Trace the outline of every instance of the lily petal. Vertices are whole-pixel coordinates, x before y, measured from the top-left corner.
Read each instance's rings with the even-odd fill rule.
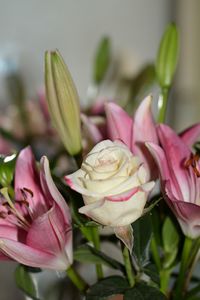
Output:
[[[91,120],[91,119],[84,114],[81,114],[81,119],[84,127],[90,140],[92,140],[93,143],[96,144],[102,140],[103,138],[103,136],[101,132],[98,128]]]
[[[150,142],[146,143],[145,144],[149,150],[156,162],[158,166],[161,176],[162,180],[166,180],[170,177],[168,167],[164,151],[163,150],[161,147],[153,143],[148,143]]]
[[[185,163],[188,158],[190,158],[190,151],[188,147],[184,143],[180,137],[169,127],[166,125],[162,124],[158,126],[158,133],[161,144],[164,150],[170,173],[170,180],[175,187],[178,193],[177,198],[180,199],[189,199],[190,193],[190,181],[188,169],[185,167]]]
[[[57,204],[60,208],[65,218],[66,223],[70,224],[71,222],[71,216],[69,208],[66,202],[60,193],[55,185],[54,181],[52,179],[50,171],[49,162],[47,158],[45,156],[41,158],[41,166],[40,179],[43,190],[46,196],[46,194],[53,199],[53,201],[57,203]]]
[[[133,125],[132,149],[132,152],[140,156],[142,160],[145,164],[147,166],[148,174],[149,172],[148,177],[150,177],[154,179],[157,178],[157,174],[155,164],[148,150],[143,143],[148,142],[152,142],[156,144],[158,144],[158,140],[155,123],[153,117],[151,110],[152,97],[148,96],[142,101],[135,114],[135,117]]]
[[[113,140],[117,140],[118,139],[124,142],[129,148],[130,149],[131,148],[132,132],[132,127],[133,121],[131,117],[119,106],[112,102],[110,102],[105,104],[105,111],[106,113],[108,130],[109,138]]]
[[[191,148],[196,141],[199,136],[200,138],[200,123],[198,123],[188,128],[184,131],[179,134],[179,135],[184,143],[190,148]]]
[[[158,139],[155,124],[151,110],[152,96],[147,96],[141,103],[136,111],[134,120],[133,141],[133,145],[142,142],[152,142],[156,144],[158,143]]]
[[[60,258],[53,255],[47,252],[41,251],[37,249],[28,246],[22,243],[4,238],[0,238],[0,250],[7,255],[13,259],[25,265],[35,267],[57,270],[66,270],[66,265],[65,261]]]
[[[29,206],[33,214],[41,215],[43,213],[47,210],[47,204],[42,193],[42,191],[40,185],[39,174],[36,169],[35,160],[32,151],[30,147],[27,147],[22,150],[21,150],[17,159],[16,165],[15,178],[15,196],[17,200],[21,200],[22,199],[22,195],[21,190],[25,188],[28,190],[30,190],[32,194],[31,199],[29,202]]]

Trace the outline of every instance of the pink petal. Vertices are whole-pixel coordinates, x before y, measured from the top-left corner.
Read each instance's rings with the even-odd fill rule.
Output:
[[[190,149],[197,140],[199,136],[200,138],[200,123],[198,123],[188,128],[184,131],[179,134],[181,135],[179,135],[184,143],[185,143]]]
[[[116,104],[112,102],[105,104],[105,110],[107,119],[108,133],[110,139],[112,140],[116,140],[118,139],[124,142],[129,148],[130,149],[131,148],[132,132],[132,126],[133,122],[131,117],[119,106]]]
[[[41,158],[41,164],[40,179],[43,192],[47,197],[45,198],[51,198],[51,202],[56,202],[57,204],[60,208],[62,212],[65,219],[65,222],[69,224],[71,223],[71,216],[69,208],[66,202],[63,197],[60,193],[55,185],[55,184],[52,179],[49,166],[49,162],[47,158],[45,156]]]
[[[8,225],[0,225],[0,239],[3,238],[8,238],[9,236],[9,239],[17,241],[18,239],[18,230],[16,226]]]
[[[188,170],[185,166],[186,160],[190,158],[190,151],[188,147],[184,143],[178,135],[169,127],[167,125],[161,124],[158,128],[159,139],[164,150],[169,169],[170,177],[169,179],[176,189],[178,193],[177,198],[180,199],[189,199],[190,193],[190,178]]]
[[[47,206],[40,186],[39,175],[36,168],[35,161],[33,154],[30,147],[26,147],[26,148],[21,151],[20,151],[19,155],[17,159],[15,173],[15,195],[17,200],[22,200],[22,194],[21,189],[25,188],[29,190],[33,193],[33,197],[30,197],[29,206],[31,210],[32,210],[34,214],[39,215],[43,213],[47,210]]]
[[[18,240],[18,232],[17,227],[9,225],[4,225],[0,224],[0,242],[2,238],[8,238],[9,236],[9,239],[16,241]],[[0,261],[3,260],[12,260],[11,258],[4,254],[0,252]]]
[[[142,101],[135,114],[134,123],[133,128],[134,126],[133,135],[133,143],[148,142],[158,143],[158,139],[155,124],[151,110],[152,97],[148,96]]]
[[[134,153],[140,156],[140,157],[145,164],[149,173],[148,176],[154,179],[157,178],[157,174],[154,162],[148,150],[143,143],[148,142],[152,142],[156,144],[158,144],[158,139],[155,124],[151,110],[151,106],[152,98],[151,96],[147,96],[142,102],[138,108],[135,114],[135,117],[133,125],[132,151]]]
[[[67,267],[65,259],[63,259],[62,255],[61,257],[57,257],[51,254],[46,251],[41,251],[16,241],[10,240],[5,238],[1,238],[0,241],[0,250],[14,260],[18,261],[18,262],[28,266],[44,268],[48,269],[61,270],[66,270]]]
[[[150,142],[146,143],[145,144],[149,150],[151,154],[155,160],[158,166],[161,176],[162,180],[166,180],[169,179],[170,175],[169,176],[169,171],[166,158],[163,149],[159,146],[153,143],[148,143]]]
[[[167,203],[173,212],[179,222],[180,225],[185,235],[190,237],[193,238],[197,238],[200,234],[200,221],[199,217],[200,213],[200,206],[196,205],[192,203],[177,199],[173,192],[172,193],[172,188],[170,183],[168,180],[165,184],[164,189],[164,195],[167,202]]]
[[[117,195],[111,196],[104,197],[106,198],[104,199],[112,202],[120,202],[127,201],[138,192],[141,191],[148,192],[154,188],[155,183],[152,181],[134,188],[127,191],[123,193]]]
[[[102,140],[103,138],[103,137],[100,131],[96,125],[92,122],[90,118],[83,114],[81,114],[81,119],[84,127],[88,135],[90,140],[92,140],[94,144],[96,144]]]
[[[55,204],[48,212],[37,218],[33,222],[28,232],[26,240],[26,244],[31,247],[39,249],[43,251],[47,251],[50,253],[55,254],[61,252],[66,242],[66,231],[72,229],[66,225],[62,213],[58,206]]]

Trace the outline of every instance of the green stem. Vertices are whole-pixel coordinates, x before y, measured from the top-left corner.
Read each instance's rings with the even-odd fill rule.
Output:
[[[160,288],[161,292],[163,292],[166,296],[168,289],[170,277],[172,270],[173,269],[164,269],[160,271]]]
[[[100,240],[99,236],[98,227],[91,227],[92,235],[93,243],[94,247],[98,250],[100,250]],[[103,277],[103,270],[101,264],[96,264],[96,269],[97,277],[98,279],[102,279]]]
[[[159,99],[158,106],[159,111],[158,118],[158,123],[164,123],[165,121],[167,109],[167,104],[169,92],[169,88],[163,88],[162,87],[161,92]]]
[[[180,267],[179,274],[176,284],[175,295],[174,300],[178,300],[182,299],[183,289],[184,284],[186,275],[186,272],[188,267],[189,259],[191,255],[191,251],[193,243],[193,240],[188,237],[185,237],[185,241],[184,243]]]
[[[72,266],[70,267],[66,270],[67,275],[77,288],[82,292],[86,291],[86,290],[88,287],[87,283],[86,283],[80,275],[76,272]]]
[[[135,284],[135,280],[132,268],[132,264],[131,263],[129,251],[127,247],[124,247],[123,252],[122,250],[124,262],[127,276],[130,286],[133,287]]]
[[[193,252],[191,256],[191,259],[189,265],[189,270],[187,276],[185,280],[184,290],[187,291],[187,289],[189,285],[194,269],[199,259],[200,255],[200,239],[197,239],[195,242],[194,246],[193,247]]]
[[[154,260],[158,270],[162,269],[161,268],[161,262],[158,250],[158,248],[155,237],[153,235],[151,242],[151,250],[153,257]]]

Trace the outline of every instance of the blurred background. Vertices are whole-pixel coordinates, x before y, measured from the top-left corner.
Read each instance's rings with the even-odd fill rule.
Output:
[[[200,86],[199,82],[200,74],[200,61],[199,57],[200,49],[199,29],[200,23],[199,15],[200,7],[200,0],[123,0],[103,0],[99,1],[93,0],[76,1],[72,0],[60,0],[56,1],[48,0],[41,1],[37,0],[31,1],[24,0],[14,1],[0,0],[0,110],[5,114],[6,108],[10,103],[13,95],[10,91],[7,79],[14,74],[18,74],[24,88],[23,97],[27,99],[35,99],[43,87],[43,66],[45,50],[59,49],[63,56],[72,74],[80,96],[82,105],[86,106],[96,92],[92,80],[92,68],[96,47],[103,36],[110,37],[112,52],[112,62],[117,62],[118,71],[126,78],[134,77],[145,64],[154,62],[161,36],[167,24],[172,21],[176,22],[180,31],[181,43],[179,63],[168,112],[168,122],[178,130],[200,120]],[[24,299],[16,288],[12,274],[16,265],[12,263],[0,262],[0,280],[1,300],[13,299],[18,300]],[[112,80],[101,87],[100,96],[113,98],[116,94]],[[7,122],[0,113],[0,124]],[[157,100],[155,95],[154,106],[156,106]]]

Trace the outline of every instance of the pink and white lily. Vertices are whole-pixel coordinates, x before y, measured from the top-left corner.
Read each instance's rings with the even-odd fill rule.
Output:
[[[192,153],[190,149],[192,145],[200,134],[200,124],[195,125],[184,132],[179,136],[169,127],[163,124],[158,126],[158,135],[162,148],[154,143],[146,143],[157,164],[160,171],[162,189],[166,200],[169,206],[175,214],[185,235],[195,239],[200,236],[200,165],[199,156]]]
[[[71,265],[73,260],[72,251],[72,232],[70,211],[64,199],[57,189],[52,179],[50,172],[48,159],[45,157],[42,158],[40,164],[40,170],[38,171],[31,148],[27,147],[21,151],[16,162],[15,183],[15,202],[10,199],[6,189],[1,189],[0,218],[0,259],[12,259],[29,266],[58,270],[65,270]]]
[[[155,124],[151,110],[152,97],[148,96],[142,101],[132,119],[121,107],[114,103],[110,102],[105,104],[105,108],[107,120],[108,132],[108,137],[112,140],[120,140],[124,142],[132,152],[135,155],[139,156],[141,160],[145,165],[148,171],[148,177],[155,178],[155,165],[153,160],[148,150],[145,146],[144,142],[152,142],[158,145],[158,139]]]

